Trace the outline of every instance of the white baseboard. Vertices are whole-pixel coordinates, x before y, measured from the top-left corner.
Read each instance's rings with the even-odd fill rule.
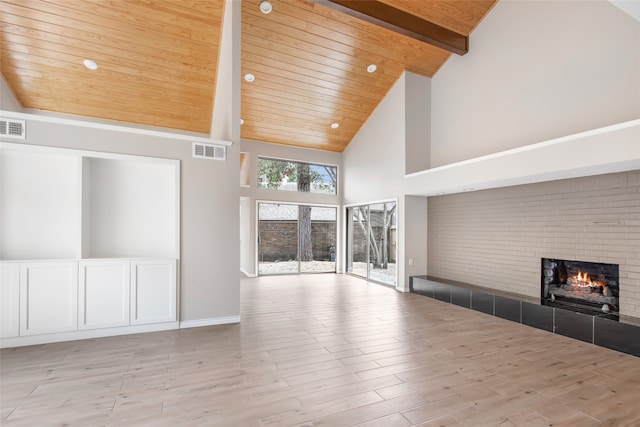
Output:
[[[179,329],[179,322],[175,322],[168,322],[155,324],[135,325],[120,327],[89,330],[82,330],[70,332],[45,334],[39,335],[4,338],[0,340],[0,348],[7,348],[70,341],[85,339],[99,338],[122,335]]]
[[[156,324],[136,325],[121,327],[90,330],[84,330],[69,332],[5,338],[0,340],[0,348],[8,348],[68,341],[97,338],[151,332],[206,326],[240,323],[240,315],[236,316],[232,316],[176,322],[168,322]]]
[[[0,339],[0,348],[8,348],[78,340],[108,337],[114,336],[170,330],[236,323],[240,323],[240,315],[236,316],[232,316],[177,322],[169,322],[154,324],[138,325],[110,328],[90,330],[82,330],[70,332],[56,333],[28,336],[23,336],[6,338]]]
[[[256,274],[248,273],[245,269],[241,268],[240,267],[240,271],[245,275],[250,278],[253,278],[258,276]]]
[[[219,325],[236,323],[240,323],[240,316],[239,315],[235,316],[232,316],[202,319],[187,321],[180,321],[180,329],[197,327]]]

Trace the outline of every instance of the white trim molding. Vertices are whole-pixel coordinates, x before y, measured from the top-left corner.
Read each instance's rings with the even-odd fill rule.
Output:
[[[89,339],[124,335],[171,330],[179,329],[179,322],[167,322],[154,324],[138,325],[132,325],[121,327],[87,330],[83,330],[67,332],[5,338],[0,341],[0,348],[8,348],[32,345]]]
[[[75,119],[29,113],[16,112],[4,110],[0,110],[0,117],[15,119],[37,121],[98,129],[135,134],[158,137],[176,140],[218,144],[218,145],[231,146],[233,142],[224,140],[217,140],[207,137],[167,131],[120,125]]]
[[[405,175],[406,195],[433,196],[562,179],[635,170],[640,168],[640,119],[630,121],[545,141],[479,157],[449,164]]]
[[[246,269],[241,268],[240,271],[246,276],[250,278],[254,278],[257,277],[257,274],[253,273],[250,273],[245,270]]]
[[[181,329],[198,327],[219,325],[227,324],[240,323],[240,315],[235,316],[230,316],[213,318],[193,320],[187,321],[181,321],[179,326]]]

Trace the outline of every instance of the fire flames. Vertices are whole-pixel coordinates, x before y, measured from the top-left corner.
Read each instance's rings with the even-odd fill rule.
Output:
[[[592,281],[590,275],[586,272],[577,271],[579,273],[569,279],[569,282],[572,286],[584,288],[589,287],[604,287],[604,283],[596,281]]]
[[[581,284],[584,283],[586,287],[591,285],[591,279],[588,273],[587,272],[583,273],[580,271],[579,271],[576,277],[576,281]]]

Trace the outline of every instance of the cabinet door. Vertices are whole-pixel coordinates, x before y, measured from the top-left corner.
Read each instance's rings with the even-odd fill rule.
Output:
[[[41,263],[20,263],[20,335],[31,335],[48,333],[77,331],[77,272],[78,262],[43,262]]]
[[[162,260],[131,260],[131,324],[144,324],[177,321],[176,259]]]
[[[95,261],[83,261],[79,263],[79,275],[78,330],[125,326],[129,325],[130,303],[130,264],[128,260],[97,260]]]
[[[19,263],[2,263],[0,266],[0,338],[17,337],[19,334]]]

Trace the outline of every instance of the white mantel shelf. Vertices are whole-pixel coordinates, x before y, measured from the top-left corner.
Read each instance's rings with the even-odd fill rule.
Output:
[[[622,123],[501,152],[434,168],[406,175],[407,194],[413,195],[432,196],[525,184],[640,169],[640,119]]]

